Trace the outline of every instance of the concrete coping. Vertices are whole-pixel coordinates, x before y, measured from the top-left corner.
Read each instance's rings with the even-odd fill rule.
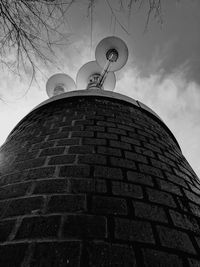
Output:
[[[69,98],[77,96],[102,96],[107,98],[116,99],[131,103],[132,104],[147,111],[151,113],[155,116],[160,120],[162,121],[162,119],[150,108],[141,102],[125,95],[111,91],[96,89],[89,89],[87,90],[79,90],[67,92],[50,98],[44,101],[34,108],[31,112],[42,106],[52,102],[58,100],[66,98]]]
[[[25,116],[14,128],[11,132],[8,137],[12,137],[11,136],[16,129],[26,118],[28,116],[34,111],[52,102],[68,98],[71,98],[83,96],[96,96],[106,98],[119,100],[127,103],[127,102],[135,106],[140,109],[144,110],[146,113],[150,114],[159,121],[170,134],[175,142],[178,146],[180,149],[180,147],[176,139],[170,130],[159,116],[150,108],[141,102],[125,95],[111,91],[96,89],[97,88],[93,88],[91,89],[85,90],[80,90],[70,91],[50,98],[44,101],[38,105]]]

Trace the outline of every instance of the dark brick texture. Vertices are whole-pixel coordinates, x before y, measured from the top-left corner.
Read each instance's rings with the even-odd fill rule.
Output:
[[[118,100],[95,96],[85,96],[81,96],[54,101],[39,108],[27,115],[16,127],[0,150],[0,266],[5,267],[46,267],[168,267],[187,267],[200,266],[200,182],[182,154],[178,144],[169,129],[155,116],[131,104]]]

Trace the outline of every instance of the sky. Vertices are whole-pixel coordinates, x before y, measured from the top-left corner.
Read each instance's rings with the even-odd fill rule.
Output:
[[[93,9],[93,22],[91,28],[91,18],[87,11],[87,1],[76,1],[67,12],[64,32],[69,38],[65,45],[55,48],[56,57],[53,64],[46,66],[38,62],[39,68],[37,75],[37,83],[33,82],[29,89],[30,76],[23,74],[19,77],[3,67],[0,72],[0,96],[2,100],[0,104],[0,123],[1,127],[0,138],[0,146],[4,142],[9,133],[20,120],[37,105],[48,98],[45,91],[45,85],[48,78],[55,73],[63,72],[69,75],[75,80],[77,72],[83,64],[95,59],[95,47],[102,38],[114,35],[120,37],[126,42],[129,49],[129,56],[127,64],[120,70],[115,73],[117,78],[115,92],[121,93],[140,101],[152,108],[163,120],[175,136],[181,148],[184,155],[200,178],[200,166],[199,162],[200,154],[200,57],[200,0],[162,0],[162,19],[151,17],[147,29],[145,25],[149,7],[144,3],[140,8],[135,4],[130,15],[125,5],[121,10],[117,0],[96,0]],[[110,9],[108,3],[112,6],[116,19]]]

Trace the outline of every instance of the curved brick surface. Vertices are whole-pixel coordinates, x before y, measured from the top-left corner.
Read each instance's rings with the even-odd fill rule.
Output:
[[[177,143],[164,124],[151,115],[130,104],[116,100],[109,100],[102,97],[80,96],[79,98],[63,99],[43,106],[29,114],[15,129],[0,150],[0,266],[49,266],[99,267],[106,266],[143,267],[178,266],[183,267],[200,266],[200,182],[183,156]]]

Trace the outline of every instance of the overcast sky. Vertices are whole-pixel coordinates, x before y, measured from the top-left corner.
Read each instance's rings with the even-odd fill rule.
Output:
[[[174,134],[182,149],[184,155],[198,175],[200,177],[200,166],[199,162],[200,152],[200,56],[200,0],[163,0],[162,10],[163,24],[159,23],[158,19],[151,19],[145,32],[145,23],[148,10],[144,4],[139,11],[136,5],[128,21],[128,12],[125,8],[119,12],[118,9],[113,9],[120,23],[129,31],[128,35],[115,20],[106,1],[97,0],[93,14],[93,30],[91,34],[90,18],[87,14],[87,1],[81,1],[70,8],[67,14],[67,23],[65,27],[65,32],[70,41],[65,45],[56,49],[57,55],[56,63],[48,68],[40,64],[40,72],[37,77],[37,84],[33,83],[30,89],[26,92],[31,78],[24,75],[18,77],[5,69],[0,71],[0,96],[5,100],[0,103],[0,123],[1,127],[0,144],[4,142],[9,133],[17,123],[21,119],[33,108],[47,98],[45,90],[45,83],[52,74],[63,71],[68,74],[74,79],[79,68],[88,61],[95,59],[94,55],[95,47],[102,38],[112,35],[120,37],[127,43],[129,50],[129,58],[125,67],[116,73],[117,81],[115,91],[141,101],[153,109],[164,121]],[[113,0],[109,3],[114,6],[117,1]],[[91,37],[92,35],[92,50],[91,47]]]

